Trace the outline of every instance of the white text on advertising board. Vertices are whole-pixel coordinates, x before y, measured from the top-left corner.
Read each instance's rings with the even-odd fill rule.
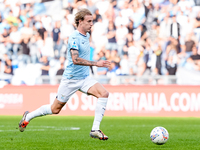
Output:
[[[115,92],[109,94],[109,99],[108,101],[106,110],[111,111],[121,111],[125,110],[128,112],[151,112],[168,111],[166,112],[172,111],[176,112],[181,111],[185,112],[190,111],[200,111],[200,93],[193,93],[189,94],[185,92],[181,93],[174,92],[167,100],[165,93],[125,93]],[[89,111],[94,111],[95,109],[96,104],[97,100],[96,98],[82,93],[80,98],[76,93],[70,98],[70,99],[67,103],[67,105],[62,109],[68,109],[74,111],[78,109],[79,106],[83,111],[91,110]],[[51,93],[50,96],[51,102],[55,97],[55,93]]]
[[[11,109],[17,109],[21,108],[21,107],[23,103],[23,95],[21,94],[0,94],[0,109],[6,108]]]

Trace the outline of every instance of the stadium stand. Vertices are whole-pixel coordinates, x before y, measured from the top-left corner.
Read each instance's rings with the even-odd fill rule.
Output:
[[[54,1],[26,0],[0,0],[0,84],[9,84],[18,85],[25,84],[29,85],[42,84],[57,84],[61,78],[61,73],[67,64],[66,55],[67,44],[69,35],[76,29],[73,21],[74,15],[78,9],[87,8],[93,13],[94,23],[91,33],[91,60],[107,59],[112,62],[111,69],[91,67],[91,74],[102,83],[117,84],[200,84],[199,78],[200,68],[200,5],[198,0],[58,0]]]

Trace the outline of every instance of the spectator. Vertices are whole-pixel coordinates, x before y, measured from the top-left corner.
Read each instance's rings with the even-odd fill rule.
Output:
[[[42,65],[41,69],[42,71],[42,75],[49,75],[49,70],[50,66],[49,65],[49,61],[47,56],[42,56],[41,60],[40,60]]]
[[[57,71],[56,75],[62,75],[65,69],[65,57],[61,56],[59,59],[59,63],[60,67]]]
[[[112,50],[110,56],[110,60],[115,62],[118,67],[119,67],[120,59],[121,61],[120,56],[117,50]]]
[[[129,18],[125,16],[122,16],[121,12],[120,11],[118,15],[115,19],[115,25],[117,28],[121,26],[121,25],[126,26],[128,26],[129,22]],[[133,22],[133,21],[132,20],[132,22]]]
[[[129,63],[129,67],[133,69],[134,74],[137,74],[138,68],[138,64],[140,56],[140,50],[138,46],[137,47],[136,42],[132,41],[133,42],[129,42],[128,45],[128,55]]]
[[[4,65],[2,61],[2,59],[0,59],[0,74],[3,74],[4,72],[4,68],[5,70]]]
[[[124,46],[123,47],[122,54],[127,54],[128,56],[128,52],[129,42],[132,42],[134,37],[133,36],[133,32],[129,33],[126,35],[126,42]]]
[[[114,1],[110,1],[110,3],[106,12],[104,16],[106,20],[107,19],[109,21],[115,22],[114,21],[117,14],[117,11],[115,9],[116,3]]]
[[[9,58],[7,54],[4,55],[5,66],[4,73],[7,74],[13,75],[12,61],[13,60]]]
[[[48,76],[49,74],[50,66],[49,61],[47,56],[42,56],[41,60],[40,58],[41,65],[42,65],[40,69],[41,69],[42,73],[40,74],[43,76]],[[42,81],[43,84],[47,84],[51,81],[49,79],[45,78],[43,78]]]
[[[106,60],[112,61],[111,60],[111,51],[110,50],[106,50],[105,53]]]
[[[40,52],[40,55],[42,55],[42,48],[43,48],[45,44],[44,40],[43,40],[41,35],[40,34],[36,34],[35,36],[36,40],[36,44]]]
[[[13,53],[15,57],[16,58],[17,58],[20,45],[21,40],[21,36],[20,32],[19,32],[17,27],[15,26],[14,26],[11,28],[11,32],[9,36],[9,40],[10,40],[8,44],[7,43],[7,47],[9,54],[9,56],[12,56],[11,52],[13,52]]]
[[[58,59],[59,57],[63,42],[61,38],[61,34],[60,31],[61,33],[60,29],[61,25],[60,26],[60,21],[56,21],[55,23],[55,27],[54,27],[52,32],[54,47],[54,54]]]
[[[9,34],[7,30],[5,29],[4,29],[2,34],[0,34],[0,50],[1,48],[0,53],[0,58],[2,58],[3,54],[6,53],[7,53],[7,49],[6,48],[9,43]]]
[[[187,17],[186,23],[182,25],[181,34],[182,37],[184,38],[189,34],[193,33],[194,29],[195,19],[192,18],[188,16]]]
[[[187,24],[187,17],[184,13],[183,11],[179,12],[177,15],[177,19],[176,19],[178,23],[179,23],[181,27],[185,25],[183,24]],[[181,29],[180,32],[181,33],[183,34]]]
[[[65,12],[65,17],[68,19],[69,23],[74,25],[75,27],[74,20],[74,16],[72,12],[73,11],[73,7],[72,9],[69,7],[68,7]]]
[[[99,67],[98,69],[97,67],[97,75],[99,76],[106,75],[108,70],[108,69],[103,67]]]
[[[153,59],[153,51],[149,43],[147,43],[146,42],[145,47],[143,54],[144,54],[143,59],[143,63],[141,64],[141,68],[140,68],[141,70],[138,74],[138,76],[142,76],[145,72],[146,75],[149,74],[147,75],[151,74],[151,68],[153,65],[153,61],[152,63]]]
[[[129,64],[128,55],[126,54],[124,54],[123,57],[120,62],[120,75],[129,75],[129,69],[130,71],[129,67]]]
[[[99,10],[99,14],[103,17],[104,13],[105,14],[109,7],[110,2],[107,0],[100,0],[102,1],[97,1],[96,4],[97,9]]]
[[[151,28],[151,24],[154,22],[156,22],[156,18],[157,14],[155,14],[156,9],[155,11],[153,4],[150,3],[147,8],[147,13],[146,11],[147,15],[146,13],[146,19],[145,24],[148,30]]]
[[[133,6],[132,8],[133,12],[130,18],[130,21],[131,19],[134,23],[134,28],[137,28],[140,24],[144,24],[145,20],[145,12],[144,7],[142,3],[138,1],[132,1],[132,6]]]
[[[176,74],[177,66],[177,49],[176,44],[175,46],[172,42],[167,48],[166,53],[166,68],[168,72],[167,75],[174,75]]]
[[[3,17],[2,19],[2,14],[0,12],[0,23],[2,23]]]
[[[188,53],[190,54],[186,53],[186,48],[184,47],[186,46],[182,47],[182,51],[181,52],[177,54],[177,65],[178,67],[176,68],[181,67],[185,67],[187,60],[190,56],[192,54]]]
[[[44,28],[42,32],[46,32],[44,33],[48,35],[45,35],[46,37],[51,34],[53,28],[51,22],[52,24],[52,20],[50,16],[44,15],[41,17],[41,21],[43,28]]]
[[[60,29],[61,31],[60,30],[61,34],[62,35],[60,35],[62,40],[64,40],[68,38],[74,30],[74,28],[72,24],[70,24],[68,19],[66,15],[65,17],[62,21],[62,25]]]
[[[163,51],[165,55],[166,51],[166,50],[169,45],[172,44],[176,46],[177,53],[180,53],[181,51],[181,46],[179,40],[176,39],[172,37],[171,36],[167,42],[166,47]],[[183,47],[184,47],[184,46],[183,45]]]
[[[197,47],[198,47],[198,51],[197,49],[198,52],[197,52],[200,56],[200,41]]]
[[[185,11],[189,8],[193,6],[194,6],[194,1],[182,0],[181,0],[176,4],[180,7],[181,11],[185,12],[183,11]]]
[[[99,59],[96,61],[102,60],[106,60],[105,54],[102,50],[97,54],[99,55]]]
[[[143,37],[144,39],[148,37],[152,44],[153,43],[157,42],[157,37],[158,39],[159,33],[158,34],[159,30],[158,26],[156,22],[154,22],[151,24],[151,28],[148,30],[147,31],[146,35]]]
[[[107,59],[103,50],[101,50],[98,54],[94,56],[94,60],[98,61],[101,60],[106,60]],[[96,68],[96,74],[99,75],[106,75],[108,70],[108,68],[103,67],[100,67]]]
[[[133,26],[133,21],[130,20],[127,27],[128,31],[128,33],[133,33],[134,27],[133,29],[134,24]]]
[[[29,54],[30,56],[30,48],[29,41],[30,41],[29,37],[27,37],[21,40],[23,41],[20,43],[20,48],[21,54],[19,56],[20,65],[24,65],[22,66],[29,64],[31,61]]]
[[[19,18],[22,20],[23,24],[27,21],[26,10],[22,10],[21,9]]]
[[[117,71],[119,67],[117,65],[114,61],[111,61],[111,65],[109,69],[108,68],[107,76],[109,77],[113,77],[117,75]]]
[[[24,25],[22,22],[22,21],[18,16],[17,21],[17,25],[19,30],[21,30]]]
[[[175,14],[172,18],[172,22],[170,28],[170,36],[174,37],[175,39],[179,39],[180,37],[180,27],[181,29],[180,25],[176,20],[176,16]]]
[[[192,40],[192,34],[188,34],[186,38],[185,44],[186,50],[187,54],[188,53],[192,52],[192,48],[196,45],[195,44],[194,40]]]
[[[144,25],[140,25],[135,29],[133,31],[133,40],[135,41],[139,41],[137,42],[141,41],[141,42],[146,39],[146,31],[147,31],[145,26]]]
[[[200,28],[200,11],[199,11],[196,17],[195,28]]]
[[[59,70],[57,71],[56,75],[63,75],[64,69],[65,71],[64,64],[65,63],[61,63],[60,66]]]
[[[93,22],[94,24],[99,21],[98,20],[98,19],[103,17],[99,14],[99,9],[96,9],[94,14],[93,15]]]
[[[160,38],[165,41],[168,41],[166,40],[170,37],[170,33],[171,23],[172,21],[170,17],[169,16],[168,14],[167,17],[166,15],[163,21],[161,21],[159,31],[159,38]]]
[[[162,75],[162,50],[161,46],[157,43],[155,43],[153,47],[152,46],[153,52],[156,58],[155,63],[155,67],[153,71],[154,74],[158,75]]]
[[[33,28],[29,27],[29,22],[28,21],[23,25],[25,26],[21,28],[20,31],[22,37],[25,38],[30,38],[33,34]]]
[[[195,33],[199,43],[200,41],[200,11],[199,11],[196,18],[194,26],[195,30],[194,28],[194,33]]]
[[[120,74],[120,72],[119,68],[115,62],[113,61],[111,61],[111,63],[110,68],[109,68],[107,73],[107,77],[111,77],[110,78],[109,84],[118,84],[119,80],[118,82],[118,79],[115,77]]]
[[[37,38],[35,34],[34,36],[32,36],[29,43],[30,51],[31,63],[35,64],[39,62],[40,54],[40,52],[38,46],[36,42],[36,38]]]
[[[38,32],[39,34],[42,38],[42,40],[45,40],[47,36],[47,32],[45,28],[43,26],[41,22],[38,22],[37,26],[38,24]]]
[[[94,24],[91,36],[92,36],[92,40],[94,43],[96,51],[99,52],[103,47],[104,49],[106,42],[107,44],[107,36],[106,38],[107,27],[105,23],[103,22],[101,17],[100,16],[95,24]]]
[[[122,55],[123,46],[125,45],[126,41],[126,35],[128,34],[128,30],[127,27],[121,24],[118,28],[117,26],[116,33],[116,37],[117,45],[118,49],[117,47],[118,53],[120,55]]]
[[[125,0],[121,9],[121,14],[123,18],[128,18],[126,19],[130,18],[133,12],[133,11],[130,6],[131,5],[129,0]]]
[[[88,4],[87,9],[90,10],[90,11],[93,15],[97,9],[92,0],[88,0]],[[95,15],[95,17],[96,17],[96,16]]]
[[[198,52],[196,46],[193,46],[192,51],[192,55],[187,59],[187,63],[186,68],[192,70],[200,71],[200,55],[196,52]]]
[[[200,1],[196,0],[194,0],[196,6],[200,6]]]
[[[114,50],[117,49],[116,36],[115,38],[116,32],[116,28],[113,22],[109,22],[108,28],[107,39],[108,37],[108,42],[106,48],[106,49],[110,50]]]
[[[13,25],[15,25],[16,27],[17,19],[13,14],[13,12],[14,11],[10,10],[7,16],[4,16],[5,18],[8,22],[8,24]]]

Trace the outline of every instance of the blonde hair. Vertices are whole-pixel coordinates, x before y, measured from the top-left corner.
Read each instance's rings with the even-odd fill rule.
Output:
[[[87,9],[80,9],[75,15],[75,24],[77,28],[79,24],[79,20],[84,20],[84,17],[87,15],[92,15],[92,13]]]

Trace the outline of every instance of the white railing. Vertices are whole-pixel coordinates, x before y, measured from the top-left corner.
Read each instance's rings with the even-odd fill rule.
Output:
[[[189,85],[200,85],[200,71],[190,70],[188,70],[184,68],[179,68],[176,74],[177,75],[150,75],[136,76],[132,75],[126,76],[115,76],[109,77],[105,75],[97,76],[92,76],[102,84],[109,84],[114,85],[125,84],[142,85],[146,84],[155,85],[166,85],[170,84]],[[50,76],[40,76],[42,75],[32,76],[31,74],[13,75],[15,76],[10,75],[0,74],[0,86],[3,81],[7,81],[14,85],[19,85],[23,84],[30,85],[51,84],[52,85],[59,84],[61,79],[62,79],[62,76],[54,76],[56,75]]]
[[[177,78],[176,76],[168,75],[170,76],[156,75],[154,76],[140,76],[142,77],[134,76],[116,76],[112,77],[102,76],[93,76],[96,80],[103,84],[110,84],[114,85],[123,84],[137,84],[135,85],[144,84],[150,84],[154,85],[159,84],[177,84]],[[62,79],[62,76],[48,77],[50,76],[42,76],[37,79],[37,84],[59,84],[61,79]]]

